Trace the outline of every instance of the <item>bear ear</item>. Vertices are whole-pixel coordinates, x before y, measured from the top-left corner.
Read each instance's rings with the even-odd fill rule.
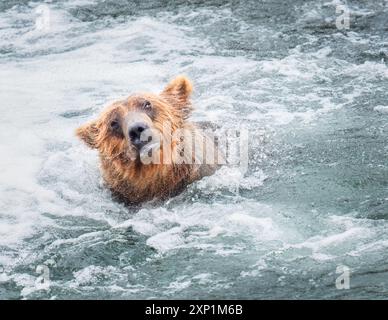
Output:
[[[83,125],[76,129],[76,135],[82,140],[91,148],[97,148],[97,138],[99,133],[99,129],[96,121],[92,121]]]
[[[187,118],[190,114],[192,110],[192,107],[189,99],[192,92],[193,88],[191,81],[186,77],[181,75],[170,81],[161,94],[163,98],[164,98],[182,113],[183,118]]]

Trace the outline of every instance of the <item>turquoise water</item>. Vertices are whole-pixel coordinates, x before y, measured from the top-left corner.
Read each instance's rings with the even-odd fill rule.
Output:
[[[349,29],[336,28],[338,1],[180,1],[147,2],[78,0],[42,2],[5,0],[0,3],[0,93],[2,124],[0,131],[0,191],[0,299],[41,299],[238,298],[253,299],[262,298],[385,299],[388,294],[388,143],[388,40],[387,35],[388,5],[386,1],[348,1]],[[83,146],[74,136],[74,128],[95,116],[107,103],[136,91],[160,91],[168,80],[180,73],[188,74],[195,86],[193,120],[211,120],[223,128],[242,127],[249,130],[249,169],[243,173],[238,166],[228,166],[192,185],[180,195],[156,208],[146,204],[138,211],[115,202],[101,181],[96,153]],[[350,269],[349,289],[337,290],[336,280],[341,274],[336,272],[341,265]],[[48,12],[49,19],[40,28],[35,22]]]

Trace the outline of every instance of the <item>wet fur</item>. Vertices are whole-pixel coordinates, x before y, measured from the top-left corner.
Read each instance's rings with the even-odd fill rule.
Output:
[[[116,102],[104,110],[97,119],[80,127],[76,131],[77,136],[81,139],[90,147],[98,150],[100,158],[102,175],[107,185],[119,199],[129,204],[136,204],[155,199],[165,199],[179,193],[190,183],[216,171],[217,165],[177,163],[176,158],[182,147],[182,143],[171,139],[171,164],[143,164],[136,156],[136,152],[125,137],[111,132],[109,125],[114,116],[123,119],[132,111],[137,109],[144,99],[150,101],[153,107],[153,113],[143,117],[145,121],[149,121],[152,127],[162,132],[163,123],[169,122],[173,132],[178,129],[184,129],[198,134],[202,134],[195,124],[188,120],[192,109],[190,98],[192,90],[192,84],[185,76],[179,76],[169,83],[163,91],[158,95],[146,93],[131,96],[125,100]],[[204,152],[200,146],[196,146],[194,153]],[[163,157],[163,152],[161,148],[159,156]],[[214,146],[212,152],[216,153],[216,147]]]

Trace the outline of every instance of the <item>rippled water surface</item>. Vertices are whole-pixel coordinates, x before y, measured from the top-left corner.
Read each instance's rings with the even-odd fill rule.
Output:
[[[388,1],[348,1],[351,28],[342,31],[335,27],[337,1],[124,1],[71,0],[50,2],[3,0],[0,4],[0,102],[1,120],[0,137],[0,299],[118,298],[122,299],[157,298],[388,298],[388,124]],[[212,120],[225,128],[239,125],[259,133],[249,138],[249,170],[243,174],[237,167],[224,167],[214,175],[191,185],[185,192],[158,207],[145,205],[139,210],[129,209],[114,201],[101,181],[96,153],[83,146],[74,136],[74,128],[97,114],[108,102],[136,91],[160,91],[168,80],[180,73],[187,74],[195,84],[193,120]],[[336,290],[337,267],[344,265],[350,269],[350,290]],[[36,21],[46,10],[49,14],[49,28],[37,28]],[[46,267],[50,279],[48,288],[39,284]]]

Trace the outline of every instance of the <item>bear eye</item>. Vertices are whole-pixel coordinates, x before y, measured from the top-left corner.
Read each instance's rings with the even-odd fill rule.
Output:
[[[110,124],[110,128],[114,131],[118,131],[120,128],[120,124],[118,120],[112,120]]]
[[[152,109],[152,105],[150,101],[146,100],[143,104],[142,107],[144,110],[149,111]]]

